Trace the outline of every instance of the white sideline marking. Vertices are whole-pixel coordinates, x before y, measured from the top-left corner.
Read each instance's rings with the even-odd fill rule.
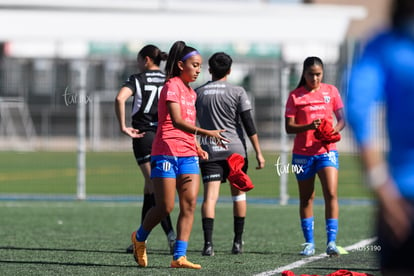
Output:
[[[321,255],[309,257],[292,263],[285,266],[279,267],[277,269],[270,271],[263,272],[259,274],[253,275],[256,276],[268,276],[283,272],[284,271],[293,269],[304,265],[308,263],[328,257],[327,253],[322,253]],[[362,240],[352,245],[348,246],[344,248],[345,250],[350,251],[360,248],[361,248],[372,243],[377,240],[377,237],[373,237],[368,239]]]

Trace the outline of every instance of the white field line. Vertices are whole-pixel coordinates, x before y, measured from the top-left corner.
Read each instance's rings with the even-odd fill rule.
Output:
[[[309,257],[292,263],[285,266],[279,267],[276,269],[271,271],[267,271],[254,275],[255,276],[268,276],[277,274],[287,270],[291,270],[295,268],[300,267],[306,264],[328,257],[327,253],[322,253],[322,254],[315,256]],[[345,250],[350,251],[360,248],[364,248],[363,247],[373,243],[375,240],[376,242],[377,237],[373,237],[368,239],[362,240],[352,245],[348,246],[344,248]]]

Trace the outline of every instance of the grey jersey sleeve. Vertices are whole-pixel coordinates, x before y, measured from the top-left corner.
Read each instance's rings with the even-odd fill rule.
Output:
[[[243,87],[238,87],[240,95],[239,93],[239,95],[240,99],[238,108],[238,112],[241,113],[245,111],[253,109],[252,108],[251,103],[246,91],[245,90]]]

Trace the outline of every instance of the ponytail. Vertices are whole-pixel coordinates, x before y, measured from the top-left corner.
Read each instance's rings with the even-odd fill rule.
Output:
[[[168,54],[162,51],[156,46],[150,44],[145,46],[138,52],[137,59],[139,55],[142,58],[144,58],[148,56],[154,63],[155,65],[159,66],[162,60],[167,60]]]
[[[197,50],[192,47],[186,45],[184,41],[176,41],[172,46],[168,54],[168,57],[165,68],[166,76],[166,80],[180,75],[181,71],[179,67],[178,68],[178,64],[179,60],[184,62],[189,57],[185,57],[190,54],[190,57],[192,54],[190,53],[194,52],[198,53]]]

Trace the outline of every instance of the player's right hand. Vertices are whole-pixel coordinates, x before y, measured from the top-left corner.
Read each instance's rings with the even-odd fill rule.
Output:
[[[317,119],[312,122],[314,129],[317,129],[318,128],[322,121],[321,119]]]
[[[145,132],[141,132],[137,129],[135,129],[131,127],[127,127],[123,129],[122,132],[127,135],[131,137],[132,138],[142,138],[145,134]]]

